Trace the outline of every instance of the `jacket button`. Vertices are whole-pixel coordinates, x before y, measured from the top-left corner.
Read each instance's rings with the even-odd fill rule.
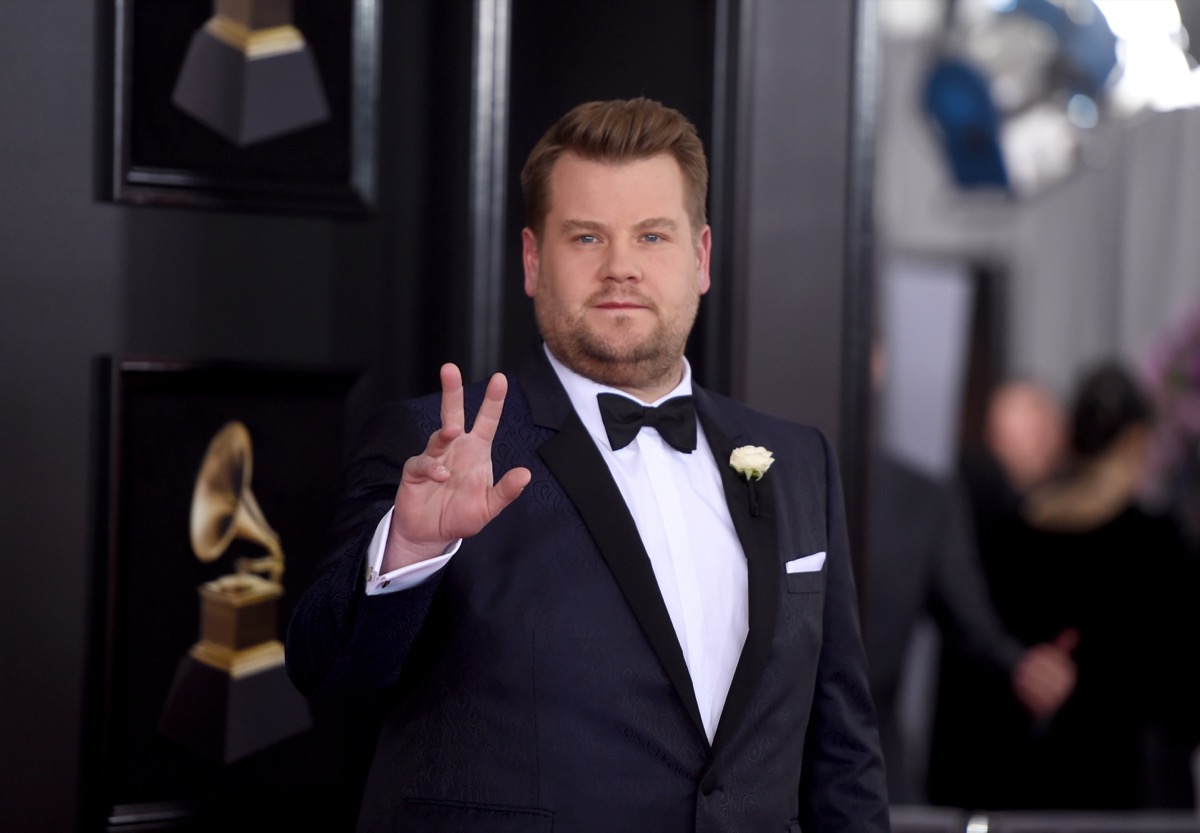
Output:
[[[701,786],[701,791],[704,796],[710,796],[716,788],[716,786],[712,778],[708,777],[703,782]]]

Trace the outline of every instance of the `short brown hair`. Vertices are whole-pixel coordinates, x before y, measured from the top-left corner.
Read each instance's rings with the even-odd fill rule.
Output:
[[[704,149],[693,124],[678,111],[646,98],[636,98],[629,100],[594,101],[576,106],[546,132],[531,152],[521,173],[521,182],[526,206],[527,224],[540,239],[549,204],[549,178],[554,165],[561,154],[568,151],[588,161],[621,162],[644,159],[663,153],[671,154],[679,166],[683,176],[686,206],[693,231],[698,233],[706,223],[705,205],[708,173]]]

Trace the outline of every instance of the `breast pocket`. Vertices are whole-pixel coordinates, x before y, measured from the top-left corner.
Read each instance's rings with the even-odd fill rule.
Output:
[[[785,583],[789,593],[803,594],[820,593],[825,592],[826,570],[822,569],[818,571],[795,573],[789,573],[785,575]]]
[[[787,592],[781,595],[781,615],[778,628],[781,648],[788,651],[798,651],[800,656],[811,657],[819,654],[823,629],[822,625],[826,598],[825,590],[826,570],[785,574],[783,583]]]

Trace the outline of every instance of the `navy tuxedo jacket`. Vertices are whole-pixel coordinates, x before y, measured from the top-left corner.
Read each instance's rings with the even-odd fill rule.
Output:
[[[288,633],[287,666],[298,688],[313,697],[342,696],[350,705],[373,693],[386,698],[387,710],[365,788],[359,823],[361,831],[585,831],[871,833],[888,830],[883,770],[868,689],[836,466],[831,449],[819,432],[764,415],[697,387],[698,418],[717,459],[736,530],[748,561],[749,632],[712,745],[702,727],[688,670],[636,526],[605,464],[540,349],[510,379],[510,390],[492,450],[495,474],[526,465],[534,476],[523,494],[422,586],[379,597],[363,594],[364,554],[376,524],[393,502],[403,464],[439,426],[440,395],[425,397],[380,413],[350,466],[343,543],[328,569],[299,602]],[[756,486],[759,514],[751,514],[748,486],[727,464],[738,445],[762,445],[774,451],[775,464]],[[786,573],[785,562],[824,550],[828,558],[819,572]],[[468,420],[480,406],[483,384],[466,388]]]

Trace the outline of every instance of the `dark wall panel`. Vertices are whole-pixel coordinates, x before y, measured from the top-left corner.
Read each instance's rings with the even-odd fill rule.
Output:
[[[103,56],[113,37],[99,0],[3,0],[0,4],[0,106],[5,126],[0,142],[0,369],[0,468],[6,480],[0,514],[5,577],[13,590],[0,608],[0,666],[8,670],[0,694],[0,746],[7,758],[0,784],[0,825],[8,831],[64,831],[75,827],[88,617],[88,581],[94,556],[89,460],[94,417],[92,359],[101,354],[197,360],[215,359],[360,368],[365,374],[355,399],[358,418],[380,401],[431,387],[454,334],[452,295],[466,268],[460,241],[465,222],[465,155],[469,93],[470,3],[383,2],[378,208],[370,217],[357,219],[124,206],[96,200],[96,146],[103,143],[108,91]]]
[[[853,70],[854,4],[840,0],[809,0],[797,3],[774,0],[747,3],[747,89],[741,105],[746,124],[743,215],[739,235],[741,276],[746,278],[739,347],[744,347],[735,389],[750,402],[770,412],[817,425],[838,441],[843,295],[847,240],[846,189],[850,159],[850,93]]]

